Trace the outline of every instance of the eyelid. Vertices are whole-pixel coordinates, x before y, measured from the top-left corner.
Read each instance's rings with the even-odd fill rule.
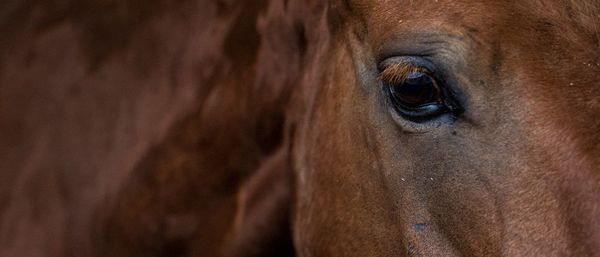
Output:
[[[395,63],[388,66],[380,73],[379,78],[381,81],[387,84],[399,84],[404,83],[410,74],[417,73],[424,73],[430,75],[431,73],[427,68],[406,63]]]
[[[378,79],[382,82],[388,84],[397,84],[402,83],[408,74],[412,72],[422,72],[438,80],[436,73],[436,66],[431,61],[419,56],[394,56],[396,57],[391,57],[384,60],[378,64],[379,74]]]
[[[378,68],[381,73],[384,70],[388,67],[392,65],[400,64],[414,66],[418,67],[422,67],[426,69],[431,73],[435,73],[437,69],[435,64],[430,61],[422,57],[418,56],[394,56],[396,57],[391,57],[384,60],[378,63]]]

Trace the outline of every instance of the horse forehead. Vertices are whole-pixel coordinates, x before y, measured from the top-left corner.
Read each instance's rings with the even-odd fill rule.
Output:
[[[542,104],[540,111],[548,122],[563,122],[556,131],[568,131],[576,138],[588,145],[599,142],[598,126],[590,123],[598,117],[599,104],[600,56],[600,0],[555,0],[541,1],[535,0],[513,1],[465,0],[347,0],[346,5],[350,10],[349,14],[361,19],[352,19],[368,28],[360,31],[366,31],[369,42],[377,49],[389,38],[404,40],[394,36],[408,31],[425,32],[439,32],[457,35],[465,45],[474,46],[468,50],[455,52],[456,56],[469,56],[480,59],[493,55],[494,50],[503,55],[499,60],[504,67],[508,67],[503,75],[517,80],[519,86],[530,92],[531,101]],[[511,91],[518,84],[510,83]],[[474,43],[474,38],[483,44],[478,45]],[[517,77],[515,73],[519,73],[521,77]],[[413,42],[408,39],[405,43]]]
[[[461,39],[454,42],[466,47],[471,47],[471,51],[455,53],[462,55],[487,55],[492,51],[505,52],[518,60],[517,65],[527,59],[529,68],[535,68],[540,75],[545,70],[560,70],[555,76],[563,76],[575,72],[589,80],[599,79],[600,73],[588,72],[582,73],[583,68],[588,71],[592,63],[595,67],[600,61],[600,7],[600,2],[595,0],[557,0],[539,1],[535,0],[513,1],[469,0],[425,0],[421,1],[403,0],[346,0],[352,16],[361,18],[355,20],[367,28],[369,42],[376,48],[381,47],[392,38],[396,38],[400,35],[421,35],[442,34]],[[561,62],[547,61],[553,55],[555,60],[561,59]],[[450,38],[441,36],[442,42]]]
[[[599,33],[600,11],[600,2],[595,0],[555,0],[541,1],[535,0],[513,1],[471,0],[425,0],[421,1],[403,0],[344,0],[346,5],[351,9],[353,14],[359,14],[376,25],[395,23],[394,27],[403,22],[411,22],[415,24],[439,21],[449,24],[451,23],[487,26],[498,24],[517,26],[535,20],[545,20],[566,26],[577,27],[582,33],[595,34]]]
[[[597,12],[600,7],[600,3],[595,0],[550,0],[544,1],[534,0],[512,1],[476,0],[424,0],[420,1],[408,0],[337,0],[344,2],[342,4],[355,10],[377,10],[380,6],[379,10],[385,10],[394,11],[403,10],[402,13],[414,12],[416,10],[426,9],[429,11],[434,11],[440,9],[447,11],[470,11],[485,10],[491,8],[499,12],[504,9],[514,11],[520,8],[525,11],[541,14],[548,11],[556,13],[556,9],[568,8],[572,15],[576,15],[597,16]],[[488,15],[494,14],[492,13],[485,13]]]

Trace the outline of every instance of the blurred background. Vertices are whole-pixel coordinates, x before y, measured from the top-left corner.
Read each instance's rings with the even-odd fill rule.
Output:
[[[263,111],[260,117],[243,113],[252,103],[232,96],[239,94],[254,94],[251,86],[256,78],[253,68],[260,43],[257,21],[259,14],[267,12],[264,1],[192,0],[84,0],[4,0],[0,5],[0,257],[54,256],[216,256],[227,240],[235,205],[237,189],[247,173],[259,166],[258,160],[271,153],[280,142],[281,116]],[[282,248],[288,247],[288,238],[282,237]],[[289,251],[274,248],[269,251]]]

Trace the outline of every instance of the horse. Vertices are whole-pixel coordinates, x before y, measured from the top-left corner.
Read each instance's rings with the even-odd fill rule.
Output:
[[[596,256],[600,249],[600,5],[596,0],[501,1],[467,0],[263,0],[5,1],[0,4],[0,211],[0,256],[228,256]]]

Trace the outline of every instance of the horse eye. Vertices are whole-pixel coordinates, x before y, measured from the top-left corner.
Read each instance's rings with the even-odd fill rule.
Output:
[[[391,85],[390,88],[392,95],[398,102],[408,107],[417,107],[440,101],[441,99],[441,92],[435,80],[428,74],[421,72],[414,72],[407,75],[406,79],[403,82],[396,85]]]
[[[438,83],[432,76],[425,72],[417,71],[409,73],[401,82],[387,85],[390,97],[398,112],[403,116],[414,121],[432,117],[436,115],[440,114],[446,110],[444,103],[444,94]]]

